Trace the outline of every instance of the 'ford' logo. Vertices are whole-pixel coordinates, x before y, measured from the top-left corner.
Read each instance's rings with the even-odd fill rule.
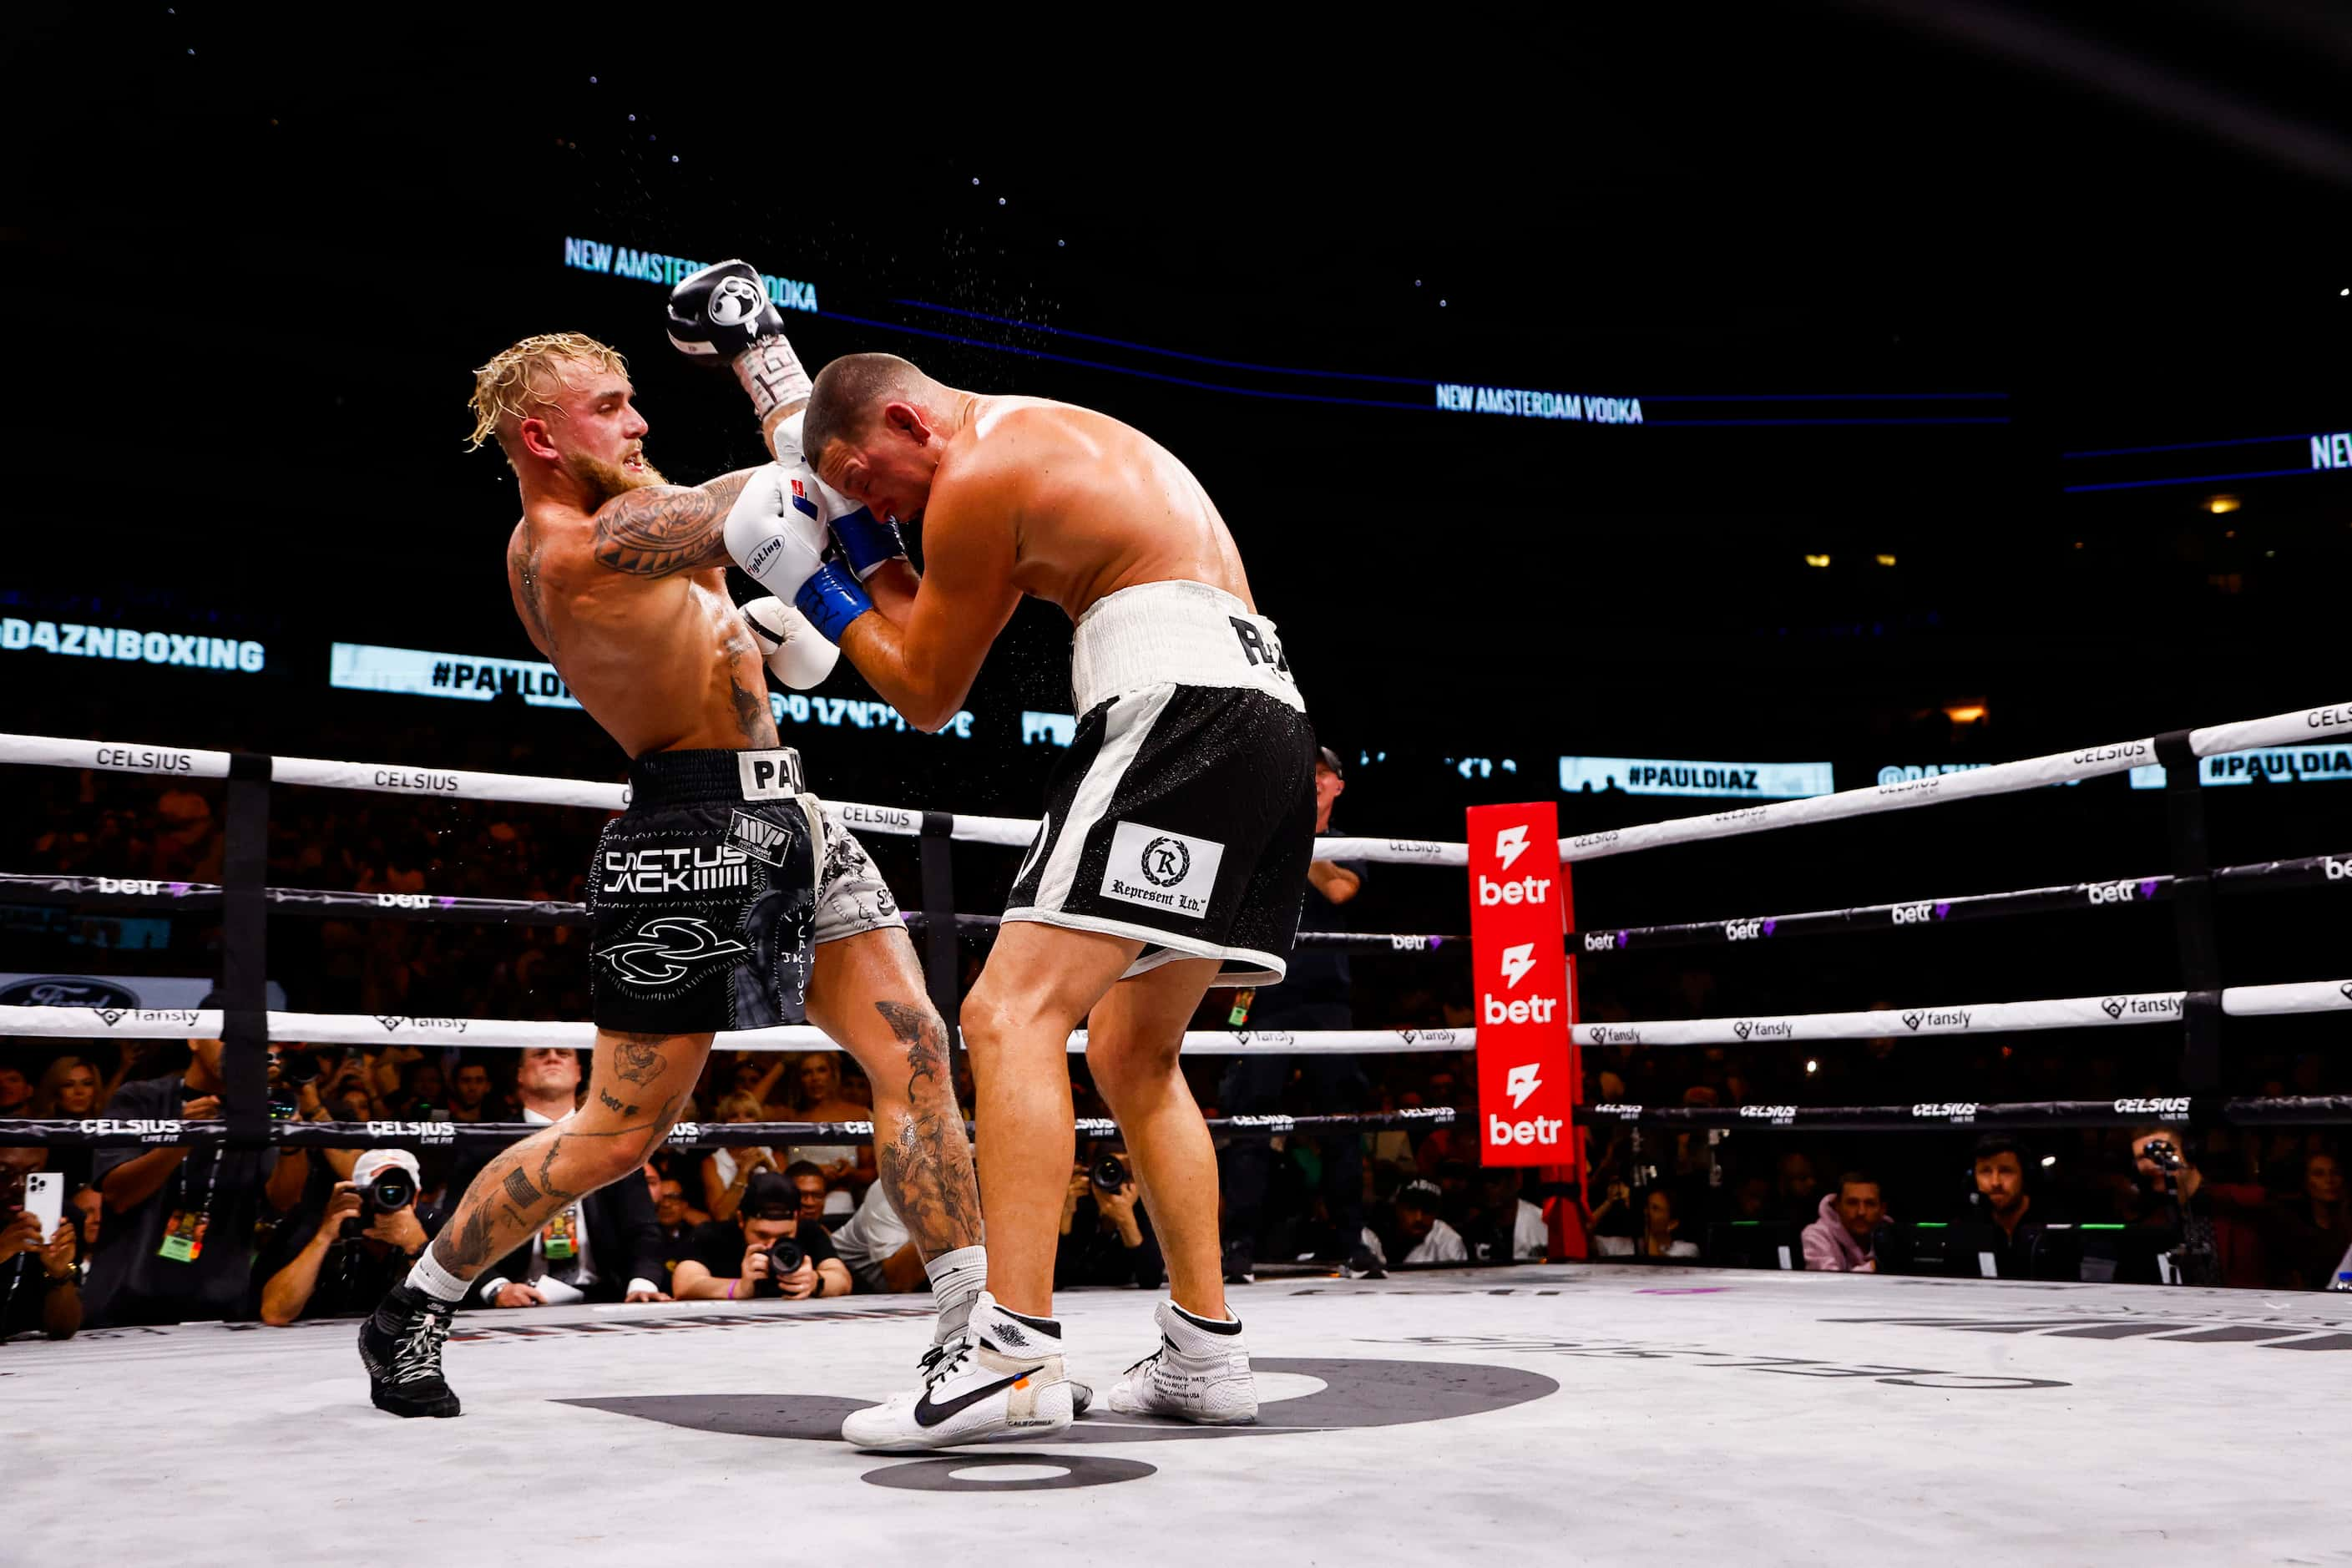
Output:
[[[26,978],[0,988],[0,1005],[64,1006],[134,1009],[141,1005],[140,997],[127,987],[108,980],[87,976],[56,975]]]

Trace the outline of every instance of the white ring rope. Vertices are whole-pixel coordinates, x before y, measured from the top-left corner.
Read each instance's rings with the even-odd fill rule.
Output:
[[[1668,1047],[2016,1032],[2058,1028],[2125,1026],[2177,1022],[2183,1015],[2186,993],[2170,991],[1944,1006],[1655,1022],[1578,1024],[1570,1028],[1579,1047]],[[590,1048],[596,1030],[588,1023],[272,1012],[266,1015],[270,1039],[314,1044],[425,1046],[516,1049],[544,1046]],[[1476,1029],[1187,1031],[1181,1047],[1186,1054],[1408,1054],[1470,1050],[1475,1047]],[[210,1038],[221,1036],[224,1014],[218,1009],[129,1009],[0,1005],[0,1035],[75,1038]],[[2230,987],[2218,993],[2221,1010],[2236,1017],[2352,1010],[2352,980]],[[767,1051],[834,1051],[842,1048],[816,1028],[803,1026],[718,1033],[713,1049]],[[1066,1049],[1082,1053],[1087,1037],[1082,1030],[1070,1035]]]
[[[404,1046],[496,1049],[549,1047],[590,1049],[596,1031],[593,1023],[272,1012],[266,1014],[269,1039],[317,1045]],[[217,1009],[133,1009],[0,1005],[0,1035],[59,1038],[218,1038],[224,1028],[224,1011]],[[1187,1031],[1182,1050],[1191,1055],[1403,1053],[1465,1051],[1475,1047],[1475,1030],[1427,1030],[1242,1031]],[[713,1050],[836,1052],[842,1047],[812,1026],[719,1032]],[[1086,1031],[1071,1034],[1066,1047],[1074,1055],[1086,1049]]]
[[[1559,859],[1569,862],[1999,794],[2128,771],[2158,761],[2154,736],[1946,774],[1568,837],[1559,841]],[[621,810],[628,802],[625,784],[277,756],[271,759],[272,782],[451,799],[477,799]],[[0,762],[207,778],[227,777],[231,752],[0,732]],[[2317,731],[2352,732],[2352,702],[2189,731],[2189,750],[2198,757],[2306,742]],[[1455,842],[1352,837],[1318,839],[1318,858],[1460,867],[1467,864],[1466,844]],[[957,814],[948,815],[951,838],[1025,848],[1038,831],[1034,820]],[[908,836],[921,833],[926,814],[921,810],[830,802],[851,828]]]
[[[2158,762],[2154,736],[1949,773],[1564,838],[1559,847],[1562,862],[1591,860],[1654,847],[1739,836],[1799,825],[1842,819],[1943,802],[1979,797],[2119,773]],[[2189,748],[2198,757],[2309,742],[2316,731],[2352,732],[2352,704],[2343,704],[2189,731]]]

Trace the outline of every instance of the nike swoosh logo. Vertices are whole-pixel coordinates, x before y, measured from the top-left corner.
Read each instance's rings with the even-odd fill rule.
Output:
[[[930,1390],[927,1388],[914,1407],[914,1415],[919,1424],[929,1428],[950,1418],[971,1405],[1021,1381],[1031,1373],[1021,1372],[979,1388],[969,1391],[943,1403],[933,1403]]]

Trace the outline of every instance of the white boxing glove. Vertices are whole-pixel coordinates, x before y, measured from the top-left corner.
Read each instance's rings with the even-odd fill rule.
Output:
[[[798,691],[813,689],[828,678],[841,655],[837,646],[820,636],[797,608],[777,597],[751,600],[740,607],[770,670],[788,687]]]
[[[804,407],[780,421],[769,435],[771,448],[776,461],[788,467],[806,467],[803,440],[805,411]]]
[[[818,567],[831,542],[815,475],[801,465],[778,463],[758,470],[736,499],[724,523],[723,539],[730,556],[742,570],[788,604]]]

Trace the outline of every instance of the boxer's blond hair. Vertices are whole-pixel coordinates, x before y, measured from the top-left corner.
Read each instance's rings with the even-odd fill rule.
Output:
[[[625,376],[628,373],[625,359],[617,351],[583,333],[557,332],[527,337],[507,348],[477,369],[469,405],[476,418],[467,450],[478,450],[486,440],[495,437],[512,460],[512,437],[520,422],[532,409],[559,407],[552,384],[572,384],[562,367],[566,361],[584,362]]]

